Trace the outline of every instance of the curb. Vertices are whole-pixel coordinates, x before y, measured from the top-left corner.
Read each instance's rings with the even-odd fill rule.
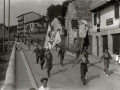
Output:
[[[16,48],[16,43],[14,43],[14,44],[11,55],[8,67],[6,73],[6,75],[4,83],[1,89],[2,90],[15,90],[15,58],[16,60],[15,56]]]
[[[37,83],[36,82],[33,76],[32,72],[28,63],[25,55],[23,51],[20,51],[20,52],[22,56],[23,61],[27,70],[28,75],[31,82],[33,88],[38,89]]]

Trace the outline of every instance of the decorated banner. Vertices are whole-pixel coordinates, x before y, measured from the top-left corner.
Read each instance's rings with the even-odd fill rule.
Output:
[[[51,23],[52,28],[53,27],[55,35],[56,34],[58,29],[60,29],[60,31],[62,31],[62,27],[59,20],[56,18],[54,18],[54,19]]]
[[[81,38],[85,38],[88,30],[88,24],[86,20],[81,20],[81,24],[79,24],[79,35]]]
[[[45,48],[50,49],[51,49],[57,44],[61,42],[61,39],[59,31],[57,31],[56,35],[53,29],[52,30],[49,24],[48,29],[46,36],[45,44]]]

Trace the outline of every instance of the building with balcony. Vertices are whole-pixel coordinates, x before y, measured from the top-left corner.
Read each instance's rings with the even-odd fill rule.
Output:
[[[116,50],[120,49],[120,0],[94,0],[91,5],[92,19],[92,48],[93,46],[92,51],[93,55],[100,56],[104,53],[105,49],[107,48],[109,52],[110,53],[114,56],[117,53]]]
[[[32,27],[33,25],[34,24],[27,25],[25,25],[29,23],[29,22],[37,20],[41,18],[41,15],[38,14],[32,11],[33,12],[30,12],[20,15],[16,18],[18,18],[17,33],[20,33],[24,35],[25,37],[25,33],[29,31],[26,30],[29,30],[29,26]],[[31,31],[33,31],[32,28]],[[26,29],[26,27],[27,27],[27,28]]]
[[[41,32],[45,30],[47,30],[48,24],[47,20],[46,20],[45,16],[43,16],[39,19],[35,20],[25,23],[25,30],[29,32],[26,33],[37,33]]]

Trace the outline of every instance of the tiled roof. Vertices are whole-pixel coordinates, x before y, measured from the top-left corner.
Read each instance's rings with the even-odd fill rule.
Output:
[[[21,15],[17,16],[17,18],[21,16],[23,16],[27,14],[34,13],[40,16],[40,15],[32,11],[32,12],[25,13]]]

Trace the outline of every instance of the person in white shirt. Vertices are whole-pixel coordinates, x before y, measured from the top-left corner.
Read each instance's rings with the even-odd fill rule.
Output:
[[[116,64],[119,64],[120,66],[120,50],[118,55],[116,55]]]
[[[46,78],[42,78],[41,80],[42,86],[37,90],[50,90],[49,86],[48,88],[47,85],[48,79]]]

